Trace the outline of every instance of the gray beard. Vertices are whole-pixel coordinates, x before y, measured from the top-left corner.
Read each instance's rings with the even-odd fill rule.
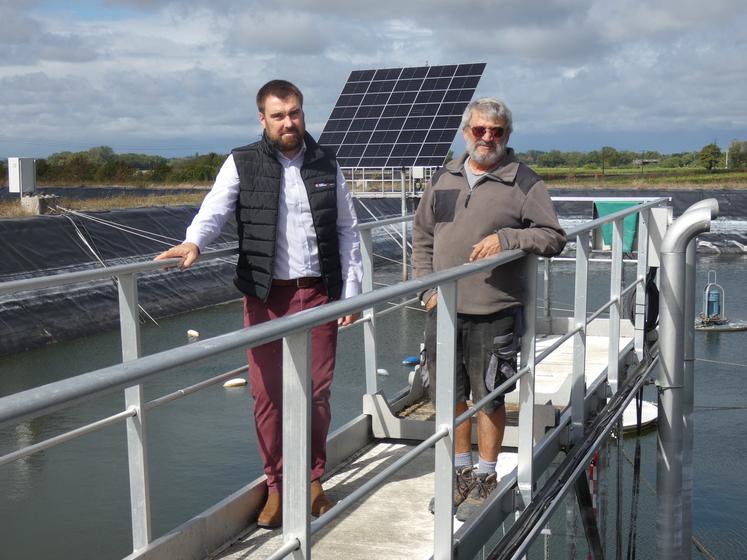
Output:
[[[502,159],[505,154],[505,149],[504,145],[498,142],[494,143],[494,150],[484,155],[478,154],[477,151],[477,147],[485,145],[486,147],[490,144],[483,141],[477,141],[473,143],[470,143],[467,147],[470,158],[482,167],[491,167],[498,163]]]

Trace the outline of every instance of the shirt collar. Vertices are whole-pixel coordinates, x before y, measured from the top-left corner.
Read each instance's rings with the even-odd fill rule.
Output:
[[[275,151],[277,158],[281,161],[285,163],[292,164],[300,159],[302,160],[305,154],[306,150],[306,144],[305,140],[304,140],[300,149],[297,153],[292,159],[287,157],[284,153],[279,150]]]

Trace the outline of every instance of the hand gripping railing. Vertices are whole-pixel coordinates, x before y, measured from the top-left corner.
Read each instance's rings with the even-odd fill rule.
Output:
[[[469,411],[454,420],[454,342],[456,323],[456,283],[459,279],[524,257],[522,251],[506,251],[498,256],[381,289],[256,326],[144,357],[139,357],[139,329],[135,314],[137,294],[134,272],[166,265],[173,261],[131,265],[0,285],[0,293],[77,281],[115,276],[119,278],[124,363],[0,398],[0,427],[38,416],[121,389],[130,387],[125,411],[37,446],[47,447],[125,418],[132,423],[128,430],[133,518],[133,549],[139,549],[150,541],[149,498],[145,451],[145,411],[232,376],[233,371],[144,404],[138,383],[165,370],[240,347],[253,347],[283,337],[284,359],[284,443],[295,440],[295,444],[284,448],[284,545],[273,557],[281,557],[291,551],[302,559],[310,555],[310,536],[330,522],[354,502],[430,446],[436,445],[436,504],[433,554],[438,558],[451,558],[453,553],[451,499],[454,426],[468,420],[487,401],[502,393],[514,382],[519,381],[521,403],[518,484],[524,503],[530,503],[536,478],[533,468],[532,433],[535,366],[549,354],[549,349],[535,358],[534,334],[536,258],[526,258],[529,290],[525,304],[528,322],[519,372]],[[325,516],[311,523],[308,514],[309,496],[309,334],[311,327],[366,309],[366,384],[368,393],[376,391],[374,306],[423,291],[438,286],[438,401],[435,433],[370,482],[332,508]],[[586,325],[602,311],[586,316],[586,284],[576,292],[576,328],[551,347],[556,348],[565,340],[574,337],[574,380],[571,403],[576,428],[583,428],[584,369],[583,358]],[[588,232],[606,223],[620,223],[626,215],[639,211],[646,217],[648,209],[663,202],[662,198],[593,221],[567,233],[577,244],[577,268],[584,276],[588,266]],[[613,285],[622,275],[613,268],[622,265],[620,242],[613,241],[611,300],[602,307],[619,309],[621,296],[632,288],[640,290],[645,273],[640,264],[637,280],[624,291]],[[372,289],[370,226],[361,229],[367,288]],[[0,458],[0,464],[42,448],[27,448]],[[403,217],[376,223],[380,226],[403,221]],[[619,333],[619,326],[611,326],[610,334]],[[613,235],[619,237],[621,229],[618,224]],[[648,240],[639,241],[639,252]]]

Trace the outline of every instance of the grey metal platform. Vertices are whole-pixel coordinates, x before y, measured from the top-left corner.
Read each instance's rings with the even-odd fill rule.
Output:
[[[429,558],[433,553],[433,516],[426,507],[434,493],[434,450],[430,449],[421,455],[376,491],[353,505],[347,512],[313,537],[312,556],[321,559],[364,559],[377,558],[398,559]],[[367,446],[336,468],[324,483],[325,491],[335,501],[344,500],[349,494],[404,455],[412,446],[405,441],[380,440]],[[572,341],[566,341],[552,358],[538,367],[537,382],[538,402],[549,402],[551,406],[563,407],[572,367]],[[208,558],[212,560],[243,559],[261,560],[270,556],[282,545],[282,531],[261,529],[252,523],[239,539]],[[605,373],[607,361],[607,337],[591,336],[587,338],[587,385]],[[503,448],[496,470],[500,476],[515,476],[517,456],[513,448]],[[431,405],[427,403],[417,406],[415,416],[432,430]],[[538,336],[538,350],[550,345],[558,336]],[[620,337],[621,348],[630,343],[630,338]],[[455,520],[455,531],[462,524]]]

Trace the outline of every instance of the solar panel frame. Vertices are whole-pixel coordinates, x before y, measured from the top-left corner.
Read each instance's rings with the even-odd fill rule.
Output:
[[[319,144],[335,149],[341,167],[389,167],[438,166],[442,165],[461,122],[461,115],[472,97],[485,68],[485,62],[453,65],[389,68],[352,71],[319,138]]]

